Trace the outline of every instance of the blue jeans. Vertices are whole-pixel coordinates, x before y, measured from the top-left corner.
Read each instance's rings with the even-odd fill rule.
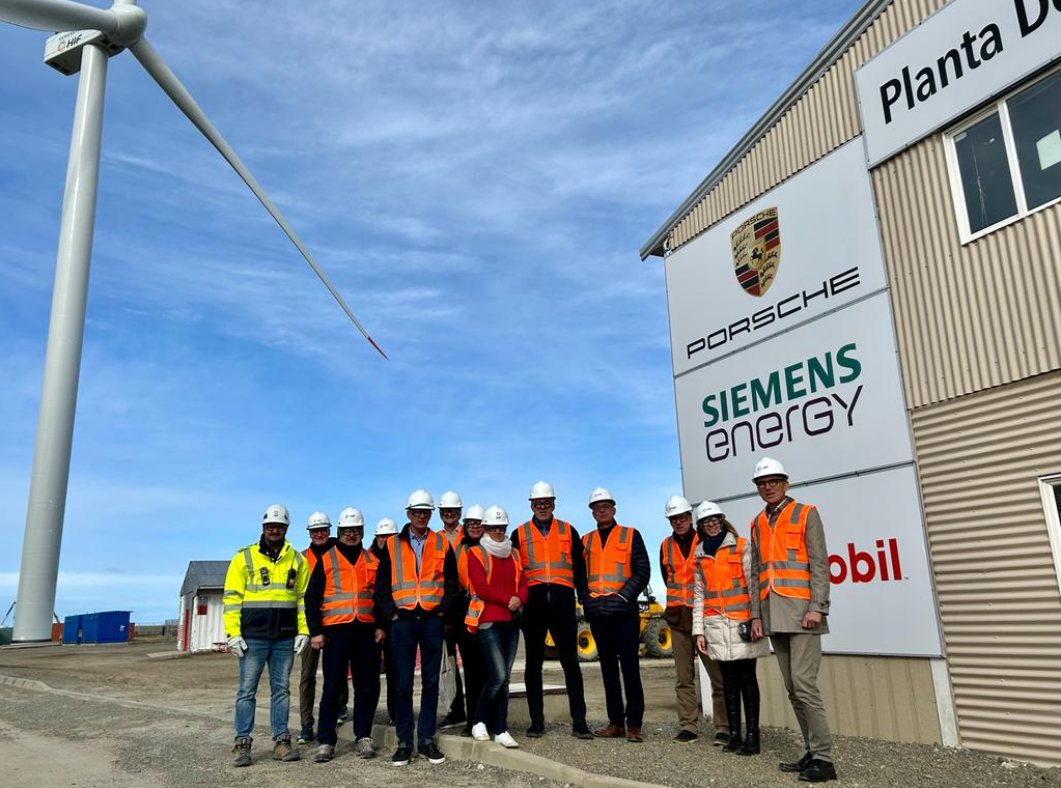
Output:
[[[400,746],[413,747],[413,692],[417,646],[420,650],[421,666],[421,703],[416,735],[418,745],[421,749],[433,740],[436,732],[437,713],[441,662],[444,645],[443,617],[432,615],[422,619],[414,620],[399,619],[392,622],[390,635],[396,681],[395,702],[396,720],[396,734]]]
[[[507,717],[509,701],[509,681],[517,651],[520,631],[514,622],[493,622],[488,628],[479,630],[479,637],[488,673],[486,682],[481,692],[477,710],[473,719],[474,723],[483,722],[494,735],[507,731]]]
[[[294,637],[277,639],[261,638],[244,638],[247,644],[247,651],[239,661],[239,685],[235,706],[235,722],[236,738],[251,737],[255,722],[256,694],[260,678],[265,667],[268,663],[270,686],[270,720],[274,742],[287,733],[290,703],[289,679],[294,659]]]

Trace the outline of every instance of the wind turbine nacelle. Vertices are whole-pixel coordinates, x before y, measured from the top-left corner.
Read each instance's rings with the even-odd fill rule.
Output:
[[[111,58],[123,51],[124,47],[113,43],[106,34],[97,30],[80,30],[57,33],[46,40],[44,62],[61,73],[68,76],[78,73],[81,68],[83,47],[89,44],[94,44],[103,48]]]

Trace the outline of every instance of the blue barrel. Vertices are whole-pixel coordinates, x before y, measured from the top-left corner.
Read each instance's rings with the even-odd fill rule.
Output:
[[[65,617],[62,639],[64,645],[80,644],[81,619],[81,615],[69,615]]]
[[[128,642],[129,636],[130,611],[110,611],[97,614],[98,620],[97,642],[101,644]]]

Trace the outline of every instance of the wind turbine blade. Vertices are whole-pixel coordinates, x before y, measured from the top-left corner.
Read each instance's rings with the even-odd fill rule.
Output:
[[[158,53],[144,37],[129,47],[136,58],[177,106],[222,155],[247,185],[300,252],[320,279],[361,333],[384,358],[389,358],[371,337],[297,235],[253,176]]]
[[[118,30],[119,24],[118,17],[111,11],[64,0],[0,0],[0,21],[31,29],[53,32],[88,29],[113,34]]]

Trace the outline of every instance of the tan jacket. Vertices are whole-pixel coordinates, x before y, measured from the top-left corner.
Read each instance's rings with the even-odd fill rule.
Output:
[[[765,657],[769,654],[768,641],[764,638],[754,644],[740,639],[739,630],[740,622],[719,614],[704,616],[705,582],[700,562],[704,555],[702,544],[698,544],[695,552],[696,564],[694,572],[694,599],[692,621],[692,636],[706,635],[709,656],[712,660],[725,661]],[[753,563],[749,539],[742,553],[742,569],[744,573],[751,603],[751,615],[753,619],[759,617],[758,602],[759,595],[758,572]],[[736,537],[728,532],[720,548],[735,547]]]
[[[806,600],[782,596],[772,592],[761,602],[761,611],[764,634],[782,633],[825,634],[829,632],[828,617],[830,602],[829,556],[824,535],[824,527],[816,508],[808,513],[805,535],[811,575],[811,600]],[[801,622],[807,611],[822,612],[822,622],[816,629],[804,629]],[[770,524],[773,528],[779,511],[793,499],[787,497],[770,516]],[[752,546],[757,579],[762,562],[757,546]]]

